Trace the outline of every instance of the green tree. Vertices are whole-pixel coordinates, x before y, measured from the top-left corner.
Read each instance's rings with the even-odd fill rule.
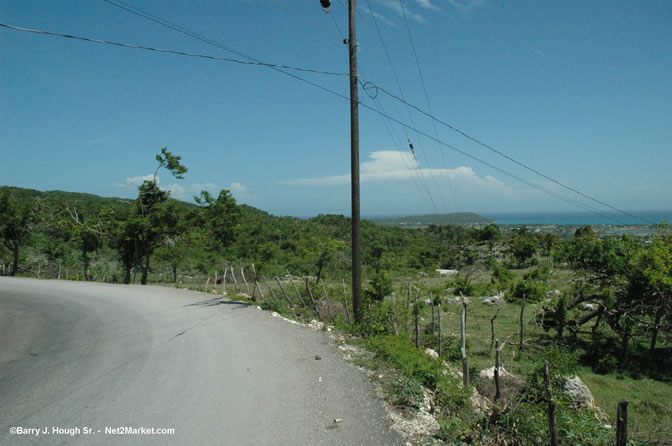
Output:
[[[628,289],[628,300],[651,318],[649,326],[651,330],[650,351],[654,351],[661,326],[667,321],[669,327],[669,319],[672,314],[672,234],[667,234],[655,237],[654,242],[636,254],[630,262],[630,273]]]
[[[522,268],[529,264],[530,260],[533,258],[537,251],[537,240],[533,234],[526,232],[522,232],[513,237],[510,246],[510,251],[517,263],[518,267]]]
[[[229,190],[222,189],[216,199],[206,190],[201,191],[200,196],[195,196],[194,199],[200,206],[200,210],[194,217],[194,221],[199,223],[209,230],[210,234],[210,241],[209,245],[211,250],[216,253],[221,253],[234,242],[236,235],[236,231],[240,216],[240,210],[236,204],[236,202]]]
[[[9,188],[4,187],[0,189],[0,237],[2,237],[4,246],[9,250],[12,256],[12,267],[10,272],[10,276],[14,276],[18,273],[19,265],[20,251],[26,242],[38,220],[39,202],[36,200],[19,203],[15,200],[11,191]]]
[[[124,283],[130,283],[131,268],[138,267],[142,270],[142,285],[147,284],[150,267],[150,259],[153,253],[164,241],[168,237],[175,236],[179,229],[179,215],[175,201],[170,200],[170,192],[160,189],[158,185],[156,175],[161,168],[165,168],[175,177],[181,179],[188,169],[180,163],[181,157],[174,155],[164,147],[156,157],[158,165],[154,175],[153,181],[145,181],[138,188],[139,192],[134,211],[116,225],[115,245],[125,270]]]

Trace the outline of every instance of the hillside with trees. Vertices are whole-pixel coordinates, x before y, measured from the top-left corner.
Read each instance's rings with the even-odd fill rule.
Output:
[[[203,190],[192,205],[174,199],[154,181],[144,181],[133,200],[58,191],[45,192],[11,187],[0,187],[0,274],[59,279],[184,286],[251,299],[267,308],[301,320],[320,319],[358,336],[376,356],[370,367],[392,367],[391,380],[383,383],[399,408],[417,411],[422,388],[429,389],[440,428],[433,437],[482,444],[534,444],[546,431],[542,361],[550,363],[560,402],[558,425],[565,438],[580,438],[572,444],[611,444],[613,431],[602,427],[612,423],[616,399],[631,395],[636,441],[654,443],[671,439],[666,422],[672,419],[671,363],[672,321],[672,231],[663,224],[649,241],[627,236],[601,238],[591,226],[580,227],[569,239],[520,229],[503,232],[495,223],[472,226],[435,224],[413,229],[362,221],[364,293],[363,323],[354,325],[349,314],[350,219],[339,215],[321,215],[308,219],[274,216],[256,208],[238,204],[227,189],[215,195]],[[579,373],[590,385],[610,415],[597,416],[574,410],[560,389],[569,373]],[[507,369],[515,374],[502,397],[479,378],[479,370],[491,367],[501,351]],[[156,176],[162,169],[180,179],[188,170],[165,147],[156,157]],[[465,386],[473,386],[492,400],[486,416],[475,410]],[[441,371],[442,364],[464,367],[463,385]],[[502,300],[494,306],[483,305],[484,298],[499,295]],[[437,362],[423,354],[425,347],[438,351]],[[650,385],[652,395],[638,395],[638,385]],[[468,328],[460,345],[461,316]]]

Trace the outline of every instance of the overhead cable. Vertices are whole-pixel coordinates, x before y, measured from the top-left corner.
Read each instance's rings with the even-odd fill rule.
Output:
[[[324,71],[285,65],[274,64],[257,61],[248,61],[230,58],[207,55],[167,49],[156,48],[140,45],[116,42],[97,39],[73,35],[26,28],[0,23],[0,26],[6,28],[14,30],[33,33],[53,36],[78,40],[94,43],[137,49],[183,56],[208,59],[219,61],[230,62],[245,65],[254,65],[272,68],[285,69],[318,74],[340,76],[349,76],[349,73],[343,73]]]

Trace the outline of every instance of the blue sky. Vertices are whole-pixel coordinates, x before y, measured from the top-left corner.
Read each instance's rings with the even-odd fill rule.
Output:
[[[672,4],[667,1],[564,1],[412,0],[397,0],[358,0],[358,32],[361,79],[376,84],[498,150],[560,182],[621,210],[672,209]],[[154,156],[164,147],[181,156],[189,171],[182,181],[160,172],[160,185],[186,201],[201,190],[231,189],[237,200],[278,215],[312,216],[321,213],[350,213],[349,101],[268,68],[109,46],[0,28],[0,184],[47,190],[61,190],[127,197],[136,196],[136,184],[155,170]],[[375,100],[360,89],[361,103],[408,125],[407,129],[366,108],[361,108],[362,215],[391,215],[457,211],[494,212],[581,210],[510,177],[505,172],[555,193],[599,209],[606,209],[518,166],[408,107],[379,90]],[[127,3],[263,62],[346,74],[349,56],[340,34],[348,31],[345,1],[335,0],[327,15],[316,0],[231,0],[227,1],[123,0]],[[242,58],[132,14],[101,0],[1,1],[0,23],[92,38],[222,57]],[[349,80],[344,76],[287,71],[347,97]],[[502,170],[496,170],[430,139],[435,138]],[[405,21],[411,33],[430,104],[426,99]],[[386,56],[376,26],[388,51],[401,91]]]

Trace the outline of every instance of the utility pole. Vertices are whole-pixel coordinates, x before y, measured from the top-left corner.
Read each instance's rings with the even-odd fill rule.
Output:
[[[349,46],[350,84],[351,143],[351,186],[352,224],[352,283],[353,309],[356,322],[361,322],[362,318],[361,303],[362,299],[361,290],[361,244],[360,221],[360,198],[359,165],[359,132],[358,99],[357,51],[356,30],[356,0],[349,0],[349,37],[348,42]]]

